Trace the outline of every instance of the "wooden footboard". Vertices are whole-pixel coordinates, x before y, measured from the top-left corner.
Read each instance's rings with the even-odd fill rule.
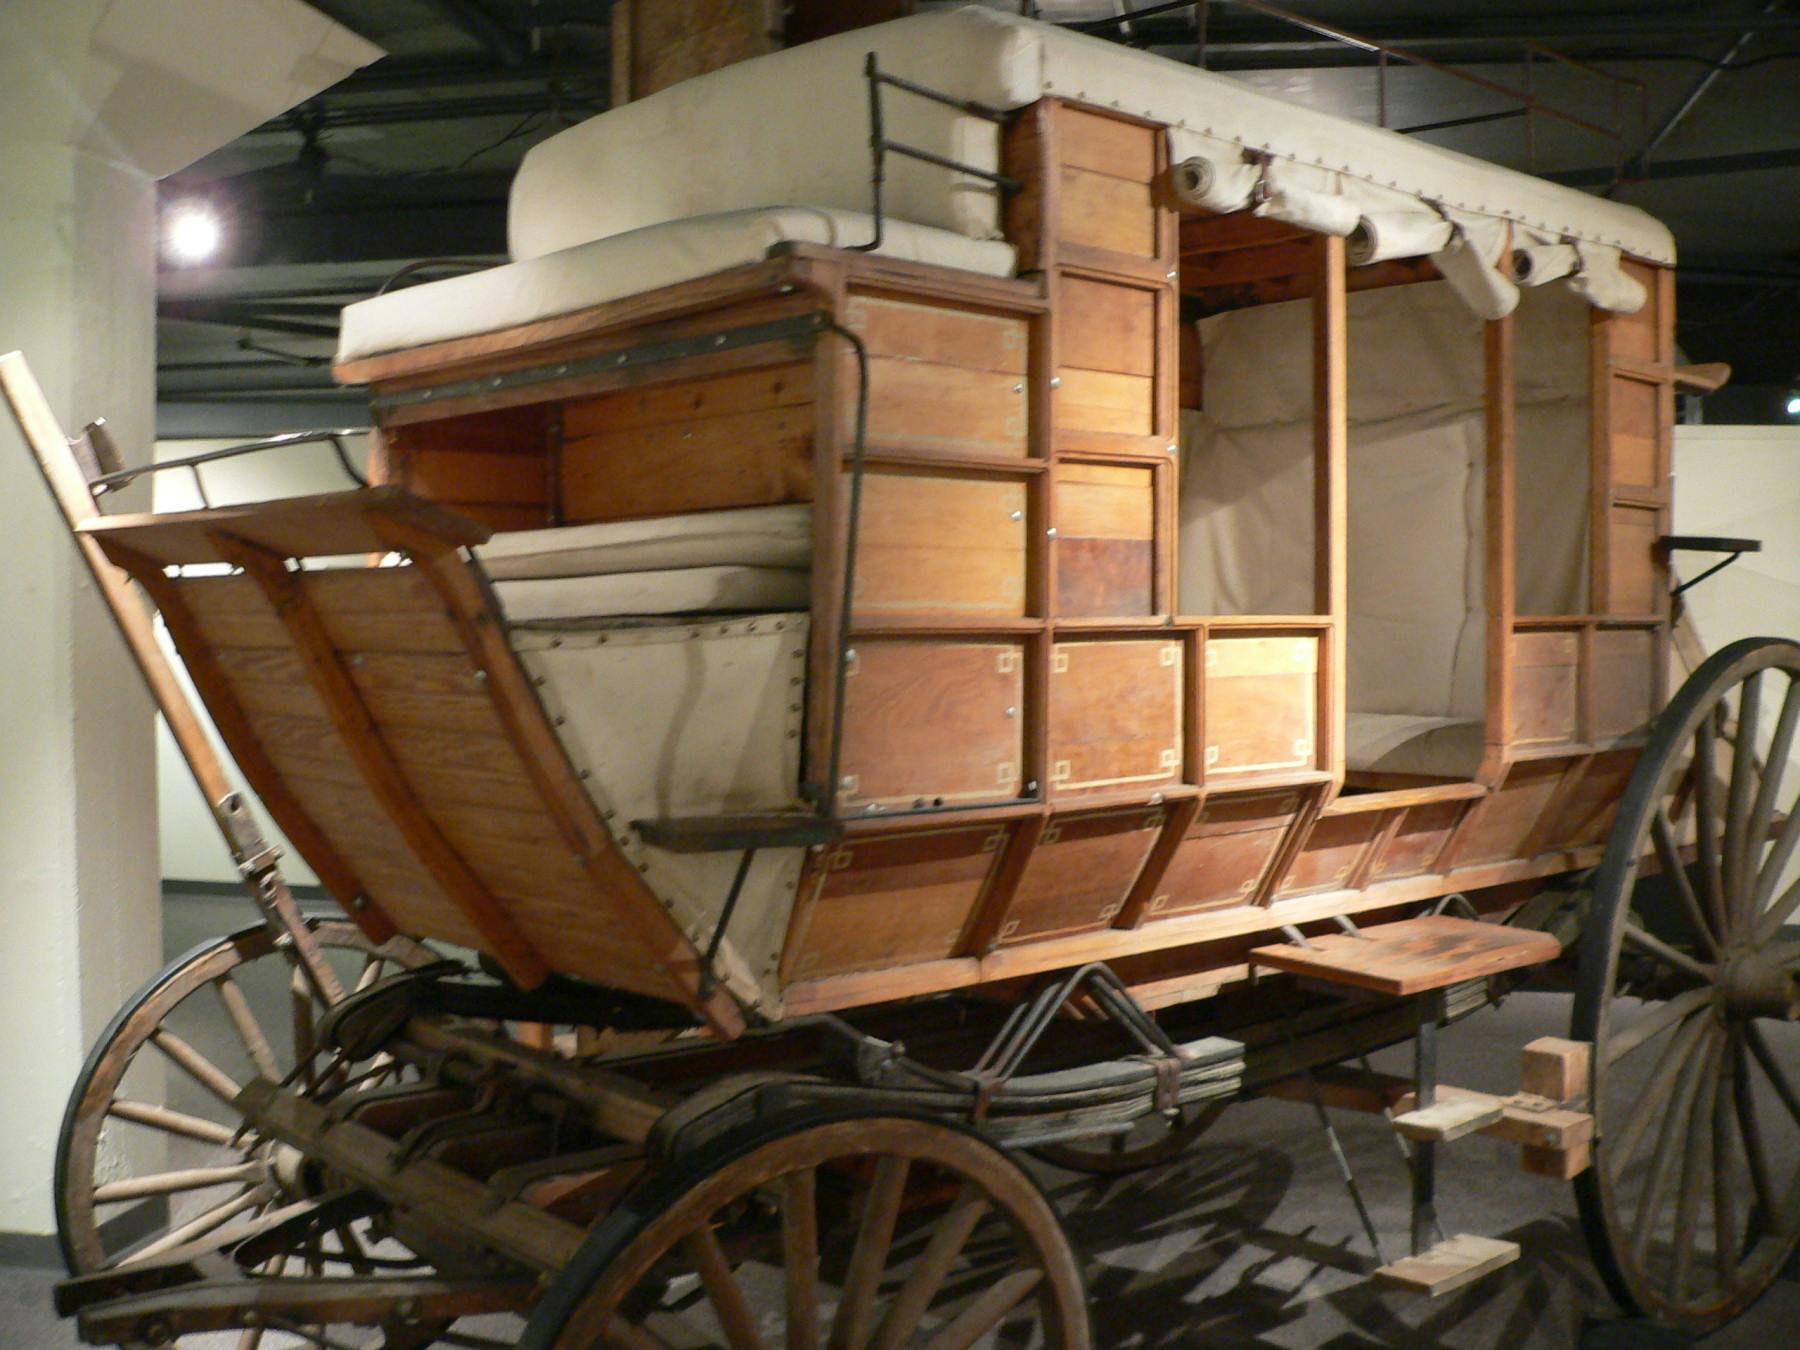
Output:
[[[405,933],[442,939],[489,954],[522,986],[535,986],[553,972],[681,1003],[727,1034],[742,1024],[738,1009],[724,994],[701,995],[699,955],[625,859],[583,787],[505,638],[493,601],[461,550],[486,540],[487,528],[397,488],[376,489],[191,513],[94,518],[78,528],[153,598],[218,729],[254,790],[326,886],[353,913],[375,911]],[[193,574],[203,564],[228,564],[231,573]]]

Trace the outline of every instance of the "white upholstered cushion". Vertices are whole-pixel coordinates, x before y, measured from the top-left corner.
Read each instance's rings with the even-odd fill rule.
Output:
[[[475,552],[490,577],[497,581],[530,578],[572,577],[672,569],[726,566],[739,567],[807,568],[812,554],[811,505],[797,504],[742,508],[496,534]]]
[[[1670,232],[1639,210],[1440,149],[1421,140],[1271,98],[1235,79],[1051,25],[973,6],[862,29],[714,71],[595,117],[536,145],[524,159],[513,189],[508,228],[514,257],[530,257],[659,221],[786,200],[861,211],[870,208],[867,93],[862,73],[865,53],[876,52],[883,69],[962,98],[1006,108],[1021,108],[1049,94],[1122,111],[1170,126],[1172,160],[1198,153],[1241,164],[1245,149],[1270,158],[1278,166],[1333,175],[1326,188],[1383,207],[1426,202],[1468,215],[1510,219],[1550,238],[1579,237],[1664,263],[1674,261]],[[999,194],[986,182],[890,155],[887,206],[889,215],[981,238],[999,233]],[[889,88],[882,99],[888,136],[990,171],[999,166],[999,130],[988,121]]]
[[[810,572],[803,569],[739,566],[711,566],[586,576],[503,580],[494,583],[505,617],[511,623],[557,622],[625,616],[758,611],[805,610],[810,597]]]
[[[1479,719],[1351,712],[1348,716],[1345,757],[1349,770],[1471,780],[1477,771],[1484,752],[1484,725]]]
[[[342,314],[337,361],[343,362],[534,322],[759,261],[778,245],[792,241],[845,247],[872,239],[873,219],[857,213],[800,206],[775,206],[660,223],[484,271],[403,289],[345,307]],[[1015,251],[1003,242],[978,240],[901,221],[887,221],[880,254],[998,276],[1013,274]]]

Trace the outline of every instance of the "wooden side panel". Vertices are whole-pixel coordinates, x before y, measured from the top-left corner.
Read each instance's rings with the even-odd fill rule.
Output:
[[[874,449],[942,455],[1024,457],[1027,447],[1027,324],[1022,318],[859,294],[846,305],[846,326],[861,335],[869,352],[868,445]],[[850,444],[857,393],[857,371],[849,354],[841,378],[844,444]]]
[[[1556,818],[1544,836],[1544,847],[1549,848],[1574,847],[1605,842],[1627,783],[1636,765],[1639,750],[1630,748],[1596,756],[1569,790],[1563,795],[1556,809]]]
[[[1615,376],[1610,393],[1611,425],[1611,481],[1615,487],[1655,491],[1660,490],[1658,449],[1660,438],[1661,386],[1654,382]]]
[[[1662,569],[1656,555],[1656,544],[1663,531],[1660,510],[1616,504],[1609,513],[1608,547],[1609,613],[1624,615],[1648,615],[1658,613],[1666,601],[1661,582]]]
[[[1641,733],[1655,712],[1656,636],[1654,629],[1599,629],[1594,634],[1595,738],[1600,741]]]
[[[930,616],[961,621],[1019,617],[1025,613],[1027,492],[1023,481],[876,472],[864,476],[855,577],[855,618],[862,623],[894,616]]]
[[[1166,818],[1162,809],[1137,810],[1055,818],[1045,829],[1025,869],[996,937],[1001,945],[1060,935],[1098,930],[1109,926],[1121,910]]]
[[[812,499],[813,376],[809,364],[792,363],[626,390],[568,403],[564,408],[560,479],[563,521],[572,524],[738,506],[767,505]]]
[[[1259,637],[1210,637],[1205,644],[1204,699],[1204,755],[1207,778],[1313,768],[1317,752],[1316,737],[1319,642],[1311,636]]]
[[[1524,631],[1513,635],[1513,685],[1511,741],[1516,744],[1535,745],[1569,742],[1578,737],[1580,639],[1578,633],[1562,631]]]
[[[1057,610],[1063,616],[1134,616],[1155,613],[1155,532],[1156,503],[1153,471],[1146,467],[1099,464],[1064,460],[1055,465],[1057,531]]]
[[[1369,874],[1371,883],[1429,873],[1468,806],[1460,800],[1417,805],[1406,810],[1393,833],[1381,848]]]
[[[1048,699],[1050,781],[1052,796],[1127,790],[1148,790],[1179,781],[1181,771],[1182,717],[1182,647],[1168,640],[1085,640],[1053,645]]]
[[[1208,798],[1173,857],[1157,889],[1144,910],[1148,920],[1250,904],[1294,821],[1301,803],[1296,792]]]
[[[497,530],[541,528],[553,523],[555,502],[552,486],[553,440],[551,415],[543,405],[481,412],[383,429],[381,454],[374,458],[372,482],[397,484],[432,501],[460,511]]]
[[[1011,798],[1019,791],[1022,758],[1023,646],[1017,642],[976,642],[867,640],[858,642],[847,685],[839,803],[844,811],[860,811],[871,804],[906,808]]]
[[[1098,280],[1082,275],[1063,276],[1058,287],[1059,339],[1055,420],[1060,430],[1146,436],[1154,433],[1156,420],[1157,290]]]
[[[784,958],[783,979],[806,979],[951,957],[997,872],[1008,833],[1004,827],[981,826],[858,840],[811,856],[800,889],[800,898]]]
[[[1306,840],[1290,865],[1277,890],[1278,898],[1345,889],[1349,886],[1359,864],[1373,843],[1380,823],[1379,813],[1364,812],[1355,814],[1321,817],[1316,820]]]
[[[1458,867],[1519,857],[1519,851],[1551,801],[1572,761],[1555,759],[1514,763],[1500,787],[1477,805],[1458,842],[1454,863]]]

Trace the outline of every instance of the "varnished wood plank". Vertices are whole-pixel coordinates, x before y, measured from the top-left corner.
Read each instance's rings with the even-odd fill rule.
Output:
[[[1026,391],[1023,379],[1007,373],[968,369],[926,361],[873,356],[869,363],[868,444],[872,447],[1024,457],[1027,441]],[[851,367],[842,381],[842,434],[847,444],[855,407],[855,370]]]
[[[1059,172],[1060,205],[1058,218],[1061,235],[1072,243],[1109,251],[1145,257],[1154,256],[1157,244],[1156,211],[1149,183],[1135,182],[1067,164]]]
[[[295,649],[347,750],[397,830],[449,898],[463,912],[512,979],[526,989],[541,983],[550,973],[543,960],[460,855],[425,814],[352,683],[299,575],[288,571],[279,557],[220,530],[210,540],[212,548],[243,571],[258,585],[287,628]],[[386,542],[376,539],[377,550]]]
[[[855,615],[859,624],[900,615],[927,615],[968,620],[1025,615],[1027,488],[1018,480],[869,473],[864,476],[855,584]]]
[[[561,497],[563,518],[572,524],[713,509],[810,500],[813,494],[812,412],[802,404],[594,434],[566,442],[561,459]]]
[[[811,361],[801,361],[657,384],[567,402],[561,407],[562,430],[565,440],[652,426],[660,426],[811,403],[815,393]]]
[[[866,294],[852,294],[843,308],[842,323],[861,338],[871,356],[926,361],[972,370],[984,370],[1022,377],[1027,371],[1028,343],[1027,321],[1021,317]]]
[[[226,532],[283,559],[376,553],[383,550],[372,523],[377,519],[403,519],[459,548],[485,543],[490,533],[473,521],[393,486],[194,511],[134,514],[91,519],[76,527],[110,553],[117,547],[167,565],[225,562],[213,536]]]
[[[1308,947],[1289,944],[1256,948],[1250,956],[1259,965],[1394,996],[1406,996],[1555,959],[1562,952],[1559,942],[1549,934],[1445,916],[1429,916],[1364,929],[1360,934],[1328,934],[1311,939]]]
[[[1064,366],[1138,376],[1152,376],[1156,368],[1156,291],[1139,286],[1128,286],[1083,276],[1063,275],[1058,284],[1057,320],[1062,327],[1058,358]]]
[[[1150,790],[1180,781],[1183,713],[1181,643],[1162,640],[1091,640],[1059,643],[1054,646],[1049,694],[1049,783],[1052,796],[1127,790]]]

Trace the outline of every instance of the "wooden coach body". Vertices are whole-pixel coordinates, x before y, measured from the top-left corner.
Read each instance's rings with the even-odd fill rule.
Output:
[[[1242,209],[1216,212],[1184,202],[1168,124],[1065,91],[1008,111],[998,142],[1011,275],[792,240],[756,260],[567,311],[342,360],[339,379],[370,386],[378,431],[370,477],[393,492],[248,509],[234,519],[107,519],[91,529],[153,595],[232,751],[288,836],[362,922],[487,950],[526,985],[551,971],[688,1004],[720,1028],[1008,980],[1103,959],[1152,1007],[1202,996],[1245,973],[1245,953],[1277,928],[1466,893],[1485,911],[1517,902],[1541,879],[1595,863],[1646,722],[1668,697],[1670,432],[1675,386],[1671,269],[1627,254],[1614,272],[1643,303],[1618,313],[1555,285],[1493,320],[1471,313],[1425,254],[1352,265],[1344,238],[1270,211],[1270,155],[1244,157],[1262,179]],[[801,601],[689,606],[700,614],[515,625],[464,550],[517,533],[707,521],[701,514],[799,506],[811,512]],[[762,848],[735,914],[727,910],[738,853],[681,855],[647,841],[659,819],[748,810],[830,817],[837,839]],[[1361,472],[1417,475],[1422,460],[1391,457],[1392,427],[1417,417],[1462,437],[1448,494],[1358,492]],[[1444,649],[1458,689],[1440,707],[1384,702],[1382,686]],[[704,677],[669,644],[712,639],[763,655]],[[360,553],[412,563],[288,571],[285,559]],[[575,648],[642,662],[566,681]],[[1504,267],[1528,236],[1495,200]],[[1450,611],[1427,612],[1442,569],[1464,588]],[[460,304],[456,280],[388,298]],[[171,574],[168,563],[232,562],[232,576]],[[674,763],[621,786],[620,758]],[[1562,559],[1553,584],[1520,586],[1550,553]],[[1235,476],[1204,420],[1238,438]],[[1279,385],[1292,396],[1278,413],[1257,403]],[[1402,750],[1359,743],[1370,724]],[[1264,503],[1232,522],[1239,491]]]

